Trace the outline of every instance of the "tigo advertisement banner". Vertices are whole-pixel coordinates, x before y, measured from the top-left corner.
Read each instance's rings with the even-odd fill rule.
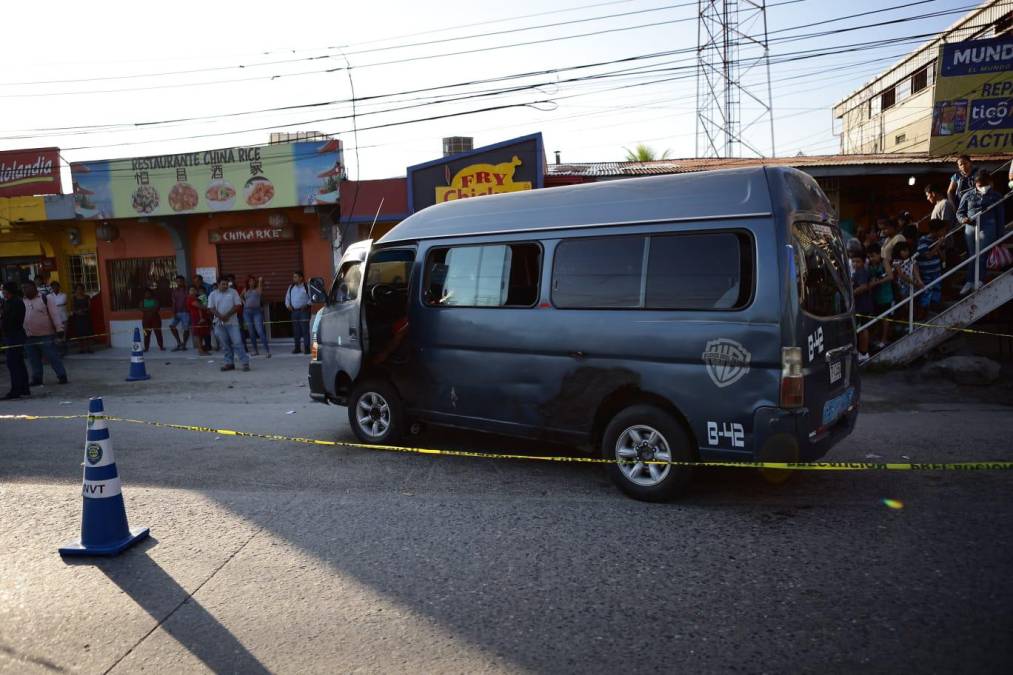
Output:
[[[943,45],[940,49],[938,78],[936,84],[930,145],[930,155],[935,156],[962,154],[987,155],[1013,153],[1013,36],[995,39],[968,41]]]
[[[99,219],[170,215],[222,211],[243,211],[274,207],[287,207],[337,203],[342,172],[342,155],[340,141],[332,140],[222,149],[199,152],[117,160],[76,163],[71,166],[77,217]]]

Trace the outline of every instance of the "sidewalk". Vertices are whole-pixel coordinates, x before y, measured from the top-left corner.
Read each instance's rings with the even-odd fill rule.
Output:
[[[173,338],[169,337],[166,341],[166,347],[164,351],[159,350],[153,339],[150,350],[144,352],[145,360],[179,361],[221,358],[222,351],[212,351],[208,356],[199,356],[197,350],[190,346],[184,351],[172,351]],[[72,361],[97,361],[112,360],[129,362],[131,352],[130,348],[107,347],[100,347],[90,354],[77,354],[72,346],[70,350],[63,358]],[[290,340],[270,342],[272,358],[299,358],[308,359],[308,355],[302,353],[298,354],[292,354],[293,344]],[[258,359],[266,359],[266,353],[261,344],[259,357],[250,352],[251,358]]]

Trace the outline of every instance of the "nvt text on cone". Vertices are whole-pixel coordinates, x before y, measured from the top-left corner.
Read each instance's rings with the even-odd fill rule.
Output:
[[[108,556],[115,555],[149,535],[149,528],[129,529],[118,471],[106,419],[102,399],[98,397],[90,399],[84,457],[83,488],[83,509],[80,541],[60,548],[59,553],[66,556],[101,555]]]

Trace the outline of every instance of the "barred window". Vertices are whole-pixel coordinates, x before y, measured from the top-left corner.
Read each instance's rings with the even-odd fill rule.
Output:
[[[76,284],[83,284],[86,294],[93,296],[99,292],[99,279],[97,265],[97,255],[93,253],[85,253],[78,255],[72,255],[68,257],[70,273],[70,284],[65,292],[72,293]]]
[[[116,311],[126,311],[138,309],[143,298],[145,289],[151,288],[161,307],[171,307],[171,287],[176,274],[176,260],[174,256],[120,259],[107,261],[111,290],[111,310]]]

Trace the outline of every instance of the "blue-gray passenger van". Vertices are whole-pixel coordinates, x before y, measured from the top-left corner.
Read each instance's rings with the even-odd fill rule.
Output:
[[[312,398],[345,406],[353,432],[364,443],[395,444],[414,423],[427,423],[568,443],[607,457],[612,480],[628,495],[649,501],[675,497],[688,483],[690,468],[667,462],[728,461],[808,461],[818,459],[855,427],[860,393],[850,279],[844,246],[829,201],[811,176],[789,168],[755,168],[611,181],[474,198],[430,207],[404,220],[379,240],[348,248],[328,290],[320,278],[311,283],[315,301],[326,303],[314,322],[314,355],[308,370]]]

